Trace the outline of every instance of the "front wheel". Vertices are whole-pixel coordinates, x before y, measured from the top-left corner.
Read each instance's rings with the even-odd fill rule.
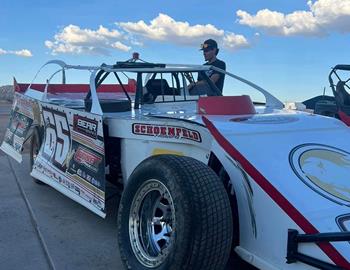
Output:
[[[143,269],[172,270],[179,269],[190,270],[207,270],[224,269],[230,253],[233,230],[232,218],[229,199],[222,183],[215,173],[204,164],[192,158],[168,155],[161,155],[151,157],[142,162],[133,172],[125,189],[120,203],[118,217],[118,237],[121,256],[127,269]]]

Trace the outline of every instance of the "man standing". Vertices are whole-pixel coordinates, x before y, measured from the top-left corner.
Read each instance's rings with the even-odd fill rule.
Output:
[[[216,41],[212,39],[208,39],[201,45],[201,49],[199,49],[203,51],[204,58],[206,62],[204,65],[209,65],[217,67],[223,70],[226,70],[226,66],[225,62],[218,59],[217,56],[219,49]],[[225,74],[209,69],[211,70],[206,71],[206,74],[212,81],[216,86],[220,92],[222,92],[224,83]],[[208,84],[200,73],[198,79],[196,83],[191,83],[189,87],[190,94],[194,95],[201,94],[207,94],[203,92],[204,86]]]

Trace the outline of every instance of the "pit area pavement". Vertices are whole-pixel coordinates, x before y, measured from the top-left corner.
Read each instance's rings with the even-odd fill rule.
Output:
[[[0,269],[24,269],[28,270],[61,269],[104,269],[124,269],[119,254],[117,242],[117,209],[119,196],[112,196],[107,202],[107,218],[103,219],[46,185],[37,185],[29,175],[29,160],[28,147],[24,148],[23,162],[19,164],[0,150]],[[2,142],[9,118],[11,104],[0,100],[0,138]]]

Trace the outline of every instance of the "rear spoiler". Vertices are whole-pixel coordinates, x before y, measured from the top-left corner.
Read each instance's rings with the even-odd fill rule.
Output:
[[[87,93],[90,89],[90,84],[50,84],[48,90],[51,94],[66,93]],[[36,84],[22,83],[18,83],[14,77],[13,87],[15,92],[24,93],[30,85],[30,88],[42,92],[45,90],[46,84]],[[113,84],[104,84],[97,88],[99,93],[123,93],[123,89],[121,85]],[[132,79],[129,79],[127,84],[123,84],[123,86],[128,93],[136,93],[136,80]]]

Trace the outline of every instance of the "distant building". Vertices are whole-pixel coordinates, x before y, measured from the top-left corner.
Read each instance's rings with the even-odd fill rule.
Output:
[[[308,109],[310,109],[315,110],[315,106],[317,102],[322,101],[326,101],[335,102],[335,98],[332,96],[320,95],[309,99],[302,102],[306,107]]]

